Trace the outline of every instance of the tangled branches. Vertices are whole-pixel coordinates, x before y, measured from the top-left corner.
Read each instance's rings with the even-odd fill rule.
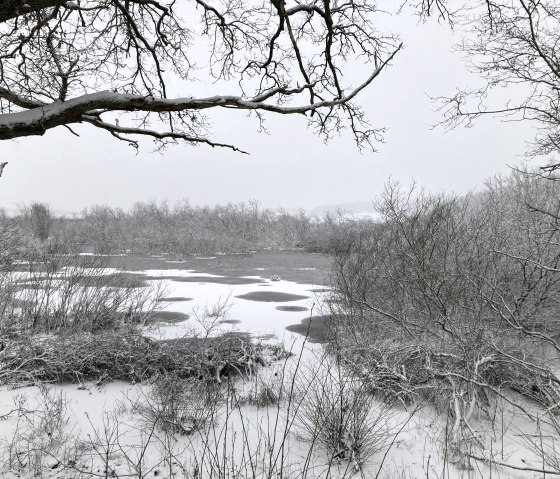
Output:
[[[344,3],[325,1],[292,3],[281,0],[268,3],[227,1],[223,2],[194,1],[180,4],[168,1],[100,0],[86,3],[48,0],[24,2],[0,0],[0,140],[42,134],[50,128],[87,123],[137,147],[137,136],[150,137],[161,145],[177,141],[223,147],[239,151],[236,146],[215,141],[208,137],[209,118],[203,112],[212,109],[254,111],[261,121],[263,113],[307,115],[311,126],[326,137],[344,125],[349,126],[359,147],[367,146],[381,135],[382,130],[370,128],[354,98],[381,73],[401,47],[397,38],[375,31],[374,19],[378,13],[375,6],[367,1]],[[203,79],[219,87],[225,83],[238,84],[238,92],[231,95],[229,86],[207,97],[195,97],[195,80]],[[348,79],[346,73],[351,62],[368,66],[369,72],[358,84]],[[120,114],[121,120],[107,120],[109,112]],[[206,68],[199,68],[195,62],[201,55]]]
[[[475,412],[487,412],[490,398],[498,396],[507,401],[511,400],[513,392],[555,414],[560,404],[560,378],[557,373],[560,329],[557,321],[560,287],[558,240],[560,236],[558,217],[558,184],[525,172],[516,172],[509,177],[494,179],[480,195],[462,197],[431,194],[413,189],[405,192],[396,184],[389,184],[377,204],[383,220],[367,231],[353,234],[335,256],[336,307],[341,314],[333,325],[331,350],[367,382],[381,398],[397,399],[406,405],[427,398],[455,418],[450,434],[454,442],[464,430],[470,431],[470,420]]]
[[[215,338],[183,338],[165,341],[155,341],[132,331],[128,333],[120,331],[95,334],[78,334],[55,336],[42,339],[5,339],[0,354],[0,384],[33,384],[39,381],[46,383],[82,383],[86,381],[100,382],[117,380],[135,383],[147,380],[161,374],[172,373],[181,378],[193,378],[220,382],[223,375],[250,374],[257,367],[287,356],[283,348],[252,343],[249,338],[242,335],[230,334]]]

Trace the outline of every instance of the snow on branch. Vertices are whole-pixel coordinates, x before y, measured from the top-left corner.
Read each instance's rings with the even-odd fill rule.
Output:
[[[378,76],[402,47],[398,37],[377,32],[375,19],[379,12],[369,0],[342,3],[313,0],[299,3],[283,0],[275,0],[261,5],[233,0],[194,0],[179,3],[169,0],[93,0],[89,2],[45,0],[0,0],[0,140],[43,134],[53,128],[80,123],[86,123],[107,131],[116,138],[137,146],[136,136],[150,137],[163,144],[173,140],[224,147],[239,151],[237,147],[208,139],[211,124],[202,111],[223,108],[255,112],[261,123],[265,113],[284,115],[306,115],[311,129],[326,139],[346,126],[360,149],[380,140],[383,130],[370,127],[356,98]],[[189,91],[192,83],[201,81],[218,91],[207,97],[187,97],[181,90]],[[355,67],[370,70],[366,80],[357,86],[353,74]],[[122,114],[122,125],[103,117],[110,112]],[[193,59],[201,56],[204,68],[196,66]]]
[[[219,95],[203,98],[160,98],[107,91],[83,95],[69,100],[43,104],[22,98],[4,89],[0,89],[0,96],[21,107],[31,107],[28,110],[0,115],[0,139],[10,139],[31,135],[41,135],[51,128],[75,123],[86,122],[110,132],[121,140],[124,134],[149,136],[159,139],[179,139],[192,143],[204,143],[214,146],[228,147],[240,152],[235,146],[212,142],[204,138],[177,132],[160,132],[133,127],[126,128],[100,120],[100,115],[109,111],[122,112],[170,113],[205,110],[215,108],[264,111],[285,115],[302,114],[349,104],[354,98],[376,78],[399,50],[400,46],[360,85],[345,96],[328,100],[300,105],[281,105],[265,101],[276,95],[292,96],[302,92],[307,86],[292,89],[278,88],[248,99],[239,96]]]

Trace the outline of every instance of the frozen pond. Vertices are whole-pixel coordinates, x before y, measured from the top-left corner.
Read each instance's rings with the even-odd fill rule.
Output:
[[[163,477],[215,477],[224,462],[234,472],[219,477],[309,477],[326,478],[377,477],[386,479],[423,477],[452,478],[508,477],[521,479],[537,477],[534,472],[542,465],[524,439],[539,432],[533,424],[502,400],[497,407],[492,422],[482,419],[475,424],[477,435],[488,443],[482,453],[498,459],[490,467],[482,461],[471,461],[469,468],[450,461],[445,443],[449,419],[427,404],[404,407],[400,404],[389,406],[372,398],[368,419],[379,419],[378,430],[384,441],[359,470],[352,461],[328,459],[321,447],[313,448],[302,437],[291,402],[286,401],[261,407],[238,401],[242,397],[279,380],[284,391],[299,390],[293,399],[298,407],[310,397],[309,391],[324,390],[323,378],[334,370],[332,359],[321,355],[321,346],[285,328],[297,325],[311,316],[317,318],[325,313],[323,306],[329,294],[325,281],[327,260],[323,257],[290,252],[282,253],[265,252],[260,254],[226,258],[214,257],[179,259],[164,257],[132,258],[116,256],[101,274],[113,275],[119,266],[125,266],[137,287],[153,284],[164,289],[158,305],[158,321],[146,326],[143,334],[158,339],[218,335],[231,332],[249,333],[255,340],[270,344],[283,343],[294,355],[285,361],[278,361],[243,378],[235,378],[231,386],[221,391],[226,394],[209,427],[197,434],[169,434],[146,428],[137,405],[147,401],[151,386],[147,384],[127,384],[118,382],[56,385],[12,389],[0,387],[0,418],[20,406],[20,413],[0,422],[0,477]],[[36,431],[55,426],[59,414],[63,414],[66,422],[58,424],[65,435],[55,444],[49,432],[43,437]],[[280,463],[286,460],[287,468],[271,467],[272,458]],[[29,444],[19,457],[11,451],[20,449],[22,442]],[[34,472],[23,462],[39,461]],[[200,458],[205,465],[199,475],[195,473]],[[44,450],[34,450],[39,439]],[[498,466],[500,462],[511,464],[514,468]],[[24,283],[26,275],[22,272],[17,275]],[[493,433],[500,430],[503,434],[495,439]],[[84,445],[81,451],[72,449],[80,444]],[[139,467],[148,472],[140,475]],[[21,471],[16,465],[21,460]]]
[[[248,332],[256,339],[279,340],[289,344],[294,340],[294,334],[285,330],[289,326],[299,323],[311,315],[319,315],[322,300],[328,292],[318,284],[304,284],[283,280],[273,281],[259,276],[241,277],[255,282],[248,284],[227,284],[227,277],[182,270],[149,270],[144,272],[149,277],[174,277],[178,279],[162,279],[165,295],[170,300],[160,302],[162,312],[181,313],[189,316],[187,320],[167,325],[163,323],[149,334],[167,339],[180,335],[204,333],[205,327],[212,326],[214,332]],[[215,323],[209,324],[207,313],[219,309],[224,312]],[[197,282],[181,281],[181,278],[187,279],[196,278]]]

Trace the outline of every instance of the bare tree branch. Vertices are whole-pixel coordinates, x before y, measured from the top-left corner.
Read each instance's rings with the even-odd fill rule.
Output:
[[[309,126],[328,140],[333,131],[346,127],[351,130],[358,147],[370,147],[381,138],[383,128],[371,128],[355,99],[385,68],[402,47],[395,36],[378,34],[373,24],[377,9],[367,0],[346,3],[312,0],[306,3],[289,3],[283,0],[261,5],[250,5],[234,1],[195,0],[178,5],[170,0],[96,0],[89,2],[0,0],[0,140],[41,134],[50,129],[80,123],[87,123],[110,132],[116,138],[138,145],[130,136],[148,136],[162,144],[179,140],[189,143],[238,148],[209,138],[207,117],[193,119],[195,113],[214,108],[257,112],[260,119],[264,113],[307,115]],[[371,72],[362,84],[355,87],[346,72],[350,63],[369,66]],[[189,97],[189,91],[200,78],[216,86],[217,93],[205,98]],[[112,124],[101,117],[110,112],[123,114],[128,127]],[[239,92],[219,91],[220,79],[236,85]],[[193,58],[205,53],[206,68],[194,68]],[[298,83],[295,72],[299,72],[302,81]]]

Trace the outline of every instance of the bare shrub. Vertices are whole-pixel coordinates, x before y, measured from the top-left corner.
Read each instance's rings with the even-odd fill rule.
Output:
[[[259,370],[253,375],[253,379],[250,386],[251,388],[248,394],[247,394],[241,398],[241,402],[259,407],[267,407],[278,404],[284,391],[283,377],[278,372],[274,373],[270,373],[270,371],[265,371]]]
[[[266,364],[286,357],[288,353],[283,348],[253,343],[247,336],[228,334],[213,338],[180,338],[172,340],[158,341],[147,338],[133,330],[105,331],[94,334],[76,333],[43,338],[21,337],[5,340],[6,347],[2,353],[2,364],[0,368],[0,384],[33,384],[38,381],[64,383],[81,383],[85,381],[102,382],[120,380],[134,383],[148,380],[162,373],[174,373],[183,378],[195,378],[220,382],[222,376],[246,374],[253,372],[257,364]]]
[[[30,205],[22,207],[23,222],[32,236],[32,237],[41,241],[46,241],[50,236],[54,220],[52,212],[48,204],[44,203],[35,202]]]
[[[376,205],[383,218],[370,229],[348,237],[334,258],[335,301],[331,303],[339,319],[332,327],[330,350],[371,387],[378,397],[391,401],[398,399],[406,405],[426,398],[450,416],[448,436],[450,446],[461,455],[466,445],[479,443],[473,424],[475,418],[486,413],[493,398],[518,393],[555,412],[560,402],[560,379],[557,374],[560,326],[558,322],[560,283],[559,260],[560,218],[557,214],[560,184],[524,172],[516,172],[506,179],[494,179],[482,193],[462,197],[429,193],[389,184]]]
[[[220,335],[222,322],[226,319],[229,311],[233,304],[229,295],[224,298],[220,297],[210,304],[206,304],[192,309],[192,315],[194,320],[198,326],[198,331],[195,330],[192,332],[193,336],[208,338],[208,337],[213,336]]]
[[[66,246],[48,243],[39,247],[35,254],[27,272],[22,276],[12,282],[12,290],[17,289],[17,299],[21,306],[17,314],[11,315],[11,329],[26,330],[30,329],[46,332],[74,331],[91,332],[127,325],[144,324],[158,308],[158,300],[165,295],[163,283],[152,281],[148,283],[142,279],[141,275],[133,275],[118,271],[107,271],[108,258],[66,253]],[[4,326],[8,326],[7,319]]]
[[[135,404],[134,409],[150,422],[158,425],[162,430],[183,435],[190,435],[207,427],[215,420],[220,401],[221,393],[219,386],[214,383],[193,378],[185,379],[173,373],[156,376],[150,383],[149,390],[145,395],[142,402]]]
[[[366,384],[354,375],[346,372],[338,365],[328,361],[320,366],[320,371],[305,371],[297,380],[297,393],[300,401],[296,414],[296,421],[303,439],[319,445],[327,451],[331,461],[344,460],[350,461],[357,470],[374,454],[388,445],[392,436],[389,420],[391,416],[389,407],[374,401]]]
[[[544,476],[556,476],[560,475],[560,423],[558,416],[547,411],[543,414],[539,414],[535,422],[535,431],[529,431],[519,428],[516,435],[521,439],[521,445],[534,454],[539,460],[539,466]]]
[[[71,431],[69,431],[69,420],[68,401],[62,392],[55,393],[52,389],[40,384],[37,406],[31,406],[28,396],[23,395],[15,396],[15,429],[10,439],[6,441],[5,448],[7,455],[5,462],[9,470],[20,472],[28,471],[39,477],[49,463],[59,464],[57,458],[70,456],[78,451],[72,448],[71,439]]]

